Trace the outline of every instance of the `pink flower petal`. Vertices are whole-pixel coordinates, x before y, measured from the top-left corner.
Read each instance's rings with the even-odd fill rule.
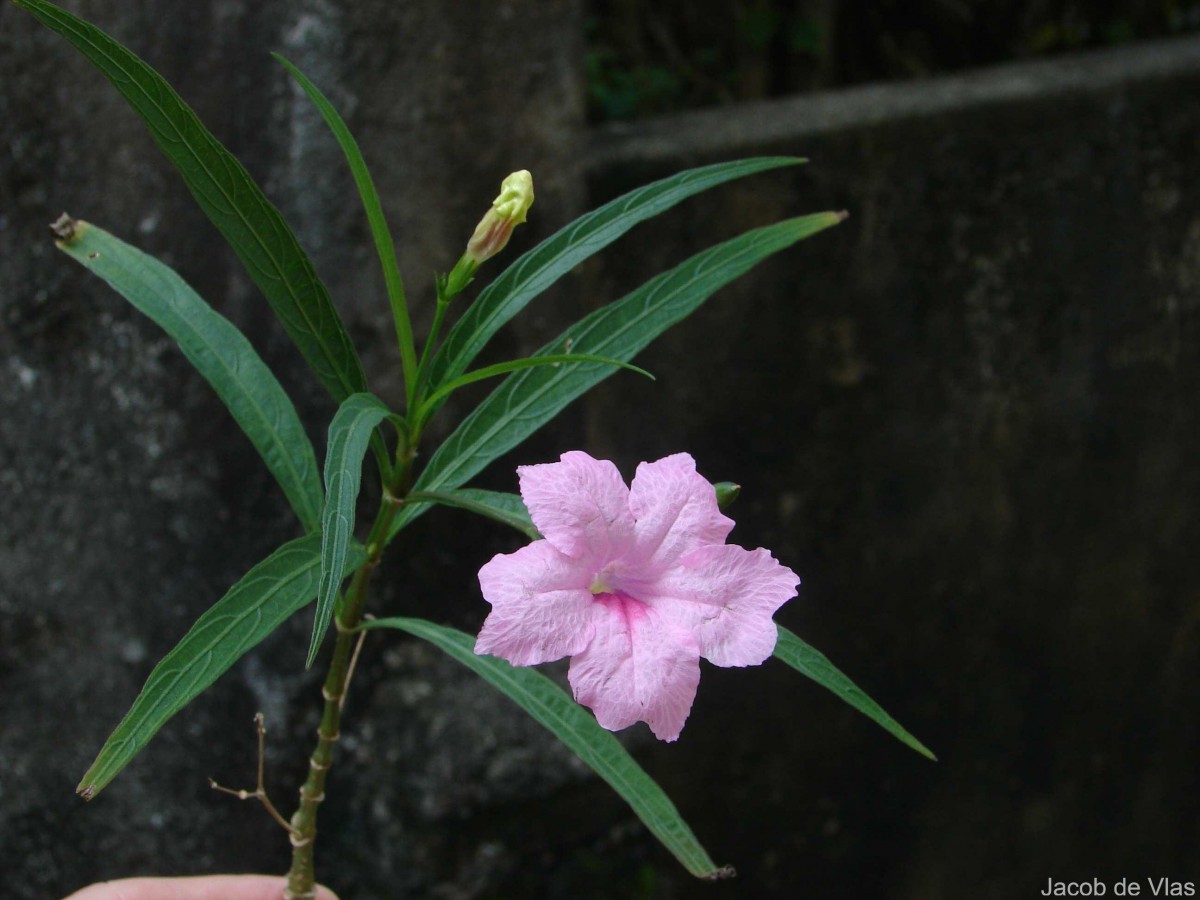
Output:
[[[595,622],[601,612],[588,588],[591,573],[560,553],[547,541],[537,541],[511,554],[498,554],[479,571],[479,580],[484,598],[493,606],[476,641],[475,651],[500,657],[515,665],[530,665],[559,659],[582,651],[592,638]]]
[[[678,453],[656,461],[640,464],[631,485],[629,506],[636,520],[634,536],[639,561],[646,575],[651,575],[676,564],[684,555],[702,546],[723,544],[735,523],[720,512],[713,486],[696,471],[694,459],[687,453]]]
[[[615,731],[644,720],[661,740],[675,741],[688,717],[698,684],[700,655],[723,667],[760,664],[772,653],[778,636],[772,614],[794,594],[799,579],[765,550],[750,551],[723,544],[734,524],[720,512],[712,486],[698,474],[690,454],[678,454],[639,466],[631,487],[626,488],[613,464],[574,450],[561,456],[560,462],[519,468],[522,495],[534,522],[546,538],[513,554],[497,556],[480,571],[480,583],[492,609],[476,643],[477,653],[492,653],[520,666],[572,656],[569,677],[577,701],[592,708],[600,725]]]
[[[605,612],[595,623],[595,635],[586,650],[572,657],[569,678],[576,700],[592,709],[600,725],[608,730],[619,730],[639,721],[646,721],[657,738],[669,742],[677,739],[689,714],[699,681],[698,647],[690,635],[675,628],[652,608],[629,597],[603,594],[596,597],[596,606]]]
[[[664,573],[647,589],[643,598],[673,624],[693,635],[699,643],[701,655],[718,666],[743,666],[760,664],[773,653],[778,633],[771,617],[781,605],[796,594],[799,578],[764,549],[749,551],[734,545],[704,547],[684,558],[681,565]]]
[[[617,555],[631,540],[633,521],[629,508],[629,491],[613,462],[597,460],[582,451],[572,451],[562,454],[560,462],[518,467],[521,495],[537,528],[553,546],[566,555],[577,558],[586,553],[591,557]]]

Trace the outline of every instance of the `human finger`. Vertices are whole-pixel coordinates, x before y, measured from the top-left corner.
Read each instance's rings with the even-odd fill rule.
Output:
[[[65,900],[281,900],[287,881],[281,877],[254,875],[215,875],[208,876],[173,878],[133,878],[94,884],[72,894]],[[326,888],[320,886],[315,900],[337,900],[336,894]]]

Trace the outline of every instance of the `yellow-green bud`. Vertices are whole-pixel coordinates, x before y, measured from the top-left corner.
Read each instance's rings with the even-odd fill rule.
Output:
[[[500,193],[493,202],[492,206],[480,221],[467,245],[465,257],[477,265],[497,254],[505,247],[515,226],[526,221],[526,215],[534,200],[532,176],[528,170],[520,170],[509,175],[502,183]]]
[[[534,200],[532,177],[528,170],[520,170],[509,175],[502,183],[500,193],[493,202],[492,206],[480,221],[468,242],[466,250],[444,281],[443,297],[453,297],[468,285],[476,271],[483,262],[500,252],[506,245],[516,225],[523,223]]]

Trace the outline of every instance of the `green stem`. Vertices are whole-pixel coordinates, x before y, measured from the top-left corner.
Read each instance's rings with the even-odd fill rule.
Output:
[[[342,706],[347,688],[357,628],[363,617],[371,577],[381,558],[392,521],[411,485],[412,464],[415,457],[415,443],[402,442],[398,451],[394,478],[385,483],[383,501],[367,539],[368,558],[355,573],[340,609],[334,616],[337,635],[332,659],[322,689],[324,703],[322,716],[317,732],[317,744],[311,756],[308,776],[301,788],[299,806],[290,821],[293,854],[284,900],[313,900],[316,895],[314,859],[318,807],[324,798],[326,778],[333,762],[333,749],[340,735]]]
[[[378,247],[383,266],[386,288],[392,313],[398,345],[400,350],[405,387],[405,413],[411,410],[416,400],[417,392],[417,362],[415,350],[415,343],[410,322],[405,294],[393,248],[389,238]]]
[[[450,302],[450,297],[444,297],[440,287],[439,288],[434,317],[418,366],[416,380],[416,406],[409,409],[414,409],[423,405],[423,400],[428,367],[438,335],[444,319],[445,314]]]
[[[386,484],[393,476],[393,471],[387,450],[387,446],[380,429],[376,427],[370,438],[370,447],[376,459],[379,469],[381,481]]]

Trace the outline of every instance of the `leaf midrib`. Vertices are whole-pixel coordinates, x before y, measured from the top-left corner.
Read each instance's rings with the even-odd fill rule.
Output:
[[[259,402],[254,392],[241,388],[241,382],[234,374],[235,370],[228,365],[216,346],[207,340],[203,335],[200,329],[193,324],[188,317],[184,316],[176,311],[177,315],[191,327],[193,334],[199,336],[201,342],[211,355],[218,360],[229,381],[233,382],[239,389],[239,393],[248,400],[259,416],[260,420],[267,425],[266,430],[275,437],[278,444],[282,449],[287,447],[280,431],[274,427],[265,409]],[[305,482],[295,464],[292,456],[285,448],[282,454],[285,460],[287,468],[295,478],[298,488],[303,488]],[[310,510],[314,515],[314,524],[319,524],[320,510]],[[222,322],[232,325],[229,321],[212,309],[213,314]],[[152,268],[138,259],[138,264],[144,267],[144,270],[153,272]],[[305,524],[306,529],[310,534],[315,530],[313,526]],[[179,277],[180,282],[189,291],[195,292]],[[102,231],[92,224],[91,229]],[[253,349],[246,339],[246,347]],[[309,510],[309,504],[305,501],[305,507]],[[310,499],[306,495],[303,499],[306,501]],[[238,336],[245,338],[239,331]],[[282,386],[276,384],[282,392]],[[266,373],[271,374],[268,368]],[[118,265],[122,265],[118,259]]]

